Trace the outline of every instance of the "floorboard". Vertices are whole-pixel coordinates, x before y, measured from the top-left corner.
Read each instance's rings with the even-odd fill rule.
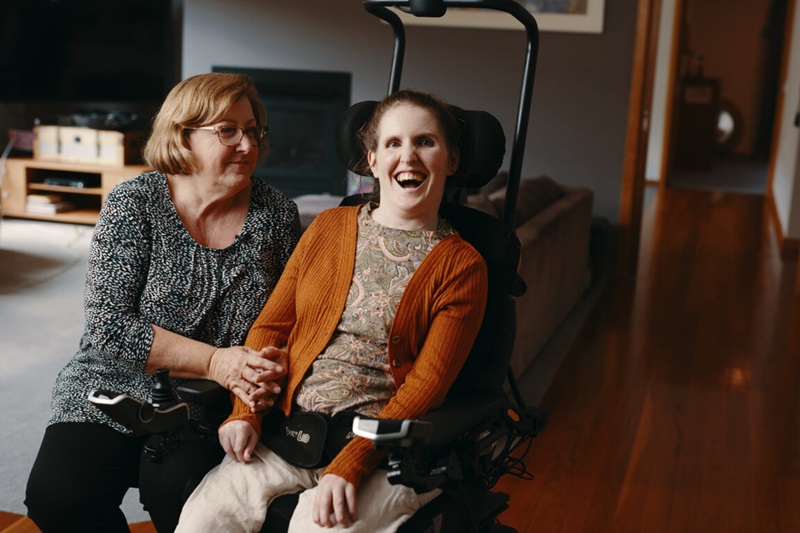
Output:
[[[30,519],[21,515],[0,511],[0,533],[40,533],[40,531]],[[157,533],[151,522],[141,522],[129,525],[131,533]]]
[[[667,189],[659,193],[646,210],[639,270],[635,280],[612,280],[574,341],[540,404],[549,412],[549,424],[534,442],[525,462],[536,478],[530,482],[507,476],[496,487],[511,494],[511,505],[500,521],[521,531],[573,532],[800,531],[800,386],[800,301],[792,295],[796,262],[783,260],[766,213],[763,196],[714,191]]]

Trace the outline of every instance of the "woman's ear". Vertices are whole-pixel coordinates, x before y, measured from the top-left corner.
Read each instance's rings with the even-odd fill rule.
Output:
[[[376,177],[375,172],[376,156],[374,151],[368,151],[367,154],[367,160],[368,164],[373,176]]]
[[[449,175],[454,175],[458,169],[459,164],[460,160],[460,153],[457,149],[452,152],[450,159],[450,170]]]

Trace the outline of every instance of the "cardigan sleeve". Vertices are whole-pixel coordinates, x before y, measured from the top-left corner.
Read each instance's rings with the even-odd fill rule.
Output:
[[[295,322],[295,295],[299,266],[302,261],[303,250],[306,245],[302,238],[289,260],[280,279],[270,297],[251,327],[244,345],[257,351],[269,346],[281,347],[286,345]],[[233,409],[231,413],[221,426],[235,420],[241,420],[249,423],[260,437],[263,413],[253,413],[248,405],[232,393]]]
[[[337,312],[331,302],[318,296],[317,289],[320,283],[330,285],[327,275],[314,276],[313,272],[330,273],[330,265],[324,261],[321,265],[318,258],[327,249],[334,250],[328,253],[341,253],[341,242],[342,228],[352,224],[357,213],[357,208],[337,208],[318,215],[300,239],[275,289],[249,331],[245,345],[255,350],[260,350],[267,346],[288,347],[290,352],[289,359],[288,380],[281,396],[281,403],[288,415],[288,407],[293,391],[292,385],[301,379],[308,364],[319,354],[314,352],[318,344],[324,346],[338,321]],[[235,420],[247,420],[260,436],[263,414],[254,414],[246,404],[234,396],[232,413],[223,424]],[[306,324],[298,322],[298,303],[304,299],[316,300],[319,314],[304,314]],[[320,328],[324,316],[331,325],[327,328]],[[348,280],[341,298],[346,298]],[[315,270],[309,275],[309,266],[317,266]]]
[[[379,418],[415,418],[442,404],[466,359],[482,323],[487,297],[488,280],[485,262],[470,247],[469,263],[453,276],[442,292],[420,290],[418,294],[404,294],[404,298],[423,299],[421,305],[429,305],[435,309],[427,332],[417,332],[425,339],[410,370],[395,395],[379,414]],[[324,472],[333,473],[358,486],[374,469],[386,454],[373,448],[368,440],[357,437],[342,450]],[[406,323],[398,313],[393,330],[399,332],[406,328],[413,328],[410,321]],[[439,266],[446,269],[452,266],[451,261]],[[407,331],[407,335],[414,336],[414,331]]]

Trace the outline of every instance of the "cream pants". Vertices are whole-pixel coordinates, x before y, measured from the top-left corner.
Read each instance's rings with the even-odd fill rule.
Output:
[[[299,502],[290,522],[289,533],[344,531],[359,533],[393,532],[418,509],[438,495],[440,490],[417,495],[410,487],[389,484],[384,470],[377,470],[362,482],[357,492],[357,520],[346,530],[341,527],[323,528],[313,523],[311,510],[313,505],[315,488],[324,469],[309,470],[291,466],[259,442],[250,463],[239,463],[226,456],[221,464],[208,473],[186,503],[182,512],[176,533],[221,532],[258,532],[262,526],[267,508],[273,499],[283,494],[301,492]]]

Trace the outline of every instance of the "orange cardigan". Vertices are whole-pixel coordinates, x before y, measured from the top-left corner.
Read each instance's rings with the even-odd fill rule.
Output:
[[[409,281],[396,311],[389,335],[388,359],[398,392],[381,411],[380,418],[415,418],[442,404],[450,387],[464,363],[482,322],[487,298],[487,268],[480,254],[457,234],[444,239],[431,250]],[[266,346],[288,346],[289,358],[288,381],[277,404],[288,416],[295,391],[315,359],[326,347],[340,321],[353,275],[359,207],[339,207],[321,213],[304,233],[272,295],[249,331],[245,345],[258,350]],[[363,478],[372,472],[384,455],[373,448],[370,441],[357,437],[343,449],[326,469],[324,473],[334,473],[358,486]],[[260,433],[261,416],[253,414],[244,403],[236,398],[233,412],[226,422],[235,419],[248,421]]]

